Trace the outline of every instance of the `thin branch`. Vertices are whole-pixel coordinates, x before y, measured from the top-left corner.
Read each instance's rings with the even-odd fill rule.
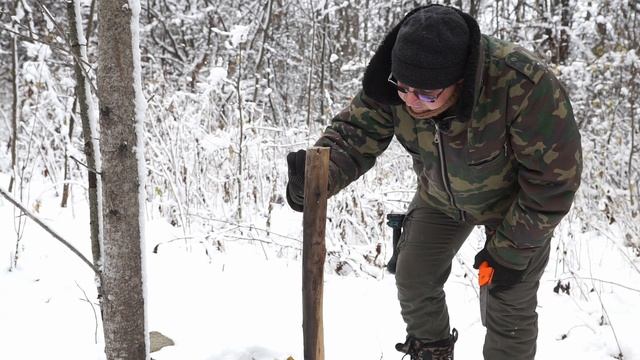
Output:
[[[640,273],[640,269],[630,257],[626,253],[623,249],[621,249],[618,243],[616,238],[600,227],[596,224],[594,223],[590,225],[597,230],[606,237],[629,263],[636,271],[639,275]]]
[[[154,42],[154,43],[162,48],[168,53],[174,56],[176,58],[172,60],[174,60],[179,63],[184,64],[185,62],[181,55],[178,53],[176,49],[172,49],[162,41],[159,40],[152,29],[150,32],[151,38]]]
[[[3,122],[8,131],[11,131],[11,125],[9,123],[6,113],[0,109],[0,115],[2,115]]]
[[[282,238],[295,241],[301,243],[301,239],[288,236],[279,234],[274,232],[270,230],[259,228],[252,225],[251,226],[247,225],[242,225],[235,222],[230,221],[211,218],[197,214],[193,214],[189,213],[188,216],[196,217],[203,220],[214,221],[231,225],[237,226],[237,228],[243,228],[251,230],[255,230],[265,232],[268,234],[278,236]]]
[[[90,167],[74,157],[75,156],[70,156],[70,158],[76,162],[78,164],[86,168],[88,171],[98,175],[102,176],[102,173],[98,171],[93,168],[90,168]]]
[[[62,38],[66,39],[65,33],[64,31],[57,22],[53,16],[45,6],[38,0],[36,0],[36,2],[41,8],[46,16],[53,22],[54,26],[58,32],[62,37]]]
[[[605,306],[600,293],[596,288],[596,287],[592,279],[592,285],[593,289],[597,296],[601,306],[603,312],[606,317],[609,324],[611,328],[619,353],[617,359],[623,359],[623,354],[617,334],[617,333],[612,323],[611,319]],[[587,252],[589,264],[589,269],[590,275],[592,278],[592,272],[590,247],[587,245]]]
[[[38,0],[36,2],[43,12],[53,23],[60,36],[65,40],[66,45],[70,48],[74,46],[86,46],[86,44],[81,44],[75,45],[70,43],[64,31],[60,26],[53,16],[45,6]],[[90,75],[84,67],[85,66],[80,66],[80,67],[93,91],[98,94],[97,88],[96,87],[91,79]],[[77,56],[73,52],[69,52],[78,64],[82,64],[84,62]]]
[[[59,235],[36,216],[28,210],[16,200],[8,193],[4,189],[0,188],[0,194],[4,197],[15,206],[18,208],[26,215],[39,225],[56,239],[62,243],[74,253],[93,270],[98,277],[101,275],[99,270],[79,251],[72,245],[67,241]]]
[[[15,35],[19,37],[23,40],[31,40],[29,41],[40,43],[49,46],[54,49],[63,53],[72,53],[67,49],[63,47],[62,47],[50,42],[51,41],[42,40],[38,38],[35,38],[31,36],[22,34],[12,29],[7,27],[4,25],[0,25],[0,29],[1,29]]]
[[[84,301],[85,301],[90,304],[93,311],[95,323],[94,334],[94,341],[96,345],[98,342],[98,320],[96,310],[94,304],[89,299],[86,293],[82,287],[76,282],[75,282],[77,287],[81,290],[84,296]]]
[[[275,242],[259,238],[246,237],[236,236],[226,236],[228,237],[224,240],[227,241],[255,241],[260,243],[263,244],[275,245],[283,248],[287,248],[299,251],[302,251],[302,248],[297,247],[292,245],[287,245],[276,243]]]
[[[582,280],[596,281],[607,284],[616,286],[632,291],[640,293],[640,289],[633,288],[616,282],[590,277],[583,277],[575,275],[573,276],[569,276],[561,278],[554,279],[550,279],[547,281],[552,282],[563,281],[571,279]]]
[[[186,61],[180,52],[180,51],[174,36],[170,31],[166,23],[157,12],[153,9],[149,9],[150,14],[157,20],[158,20],[168,36],[172,46],[173,50],[169,49],[163,42],[157,44],[164,47],[166,51],[167,51],[175,55],[178,59],[184,63]],[[158,40],[154,38],[155,41],[159,41]]]

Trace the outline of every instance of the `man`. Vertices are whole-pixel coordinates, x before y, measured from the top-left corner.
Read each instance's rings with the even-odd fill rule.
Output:
[[[398,249],[396,280],[402,316],[407,326],[406,343],[396,345],[396,349],[410,355],[412,359],[452,359],[457,330],[451,331],[443,286],[450,273],[452,259],[475,225],[484,225],[487,238],[484,249],[476,255],[474,266],[487,265],[492,269],[492,278],[484,290],[486,298],[482,302],[483,322],[487,329],[483,353],[485,359],[496,360],[534,359],[537,335],[536,292],[549,256],[549,244],[555,227],[569,210],[580,181],[581,167],[580,137],[566,92],[554,75],[529,52],[516,45],[481,34],[477,23],[471,16],[451,7],[429,5],[412,10],[385,37],[366,69],[362,89],[352,100],[350,106],[335,117],[316,145],[331,147],[329,193],[333,195],[370,169],[394,136],[411,156],[418,181],[417,192],[407,212]],[[287,200],[293,209],[302,211],[305,151],[288,154],[289,177]]]

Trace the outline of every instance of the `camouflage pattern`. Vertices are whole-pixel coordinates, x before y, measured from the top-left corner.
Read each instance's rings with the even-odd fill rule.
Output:
[[[414,169],[418,178],[418,191],[422,200],[453,218],[495,229],[495,235],[487,242],[487,248],[496,261],[510,268],[525,269],[534,252],[549,241],[556,226],[569,210],[580,181],[582,165],[580,136],[566,92],[554,75],[533,55],[517,45],[483,35],[475,85],[475,101],[470,119],[459,119],[454,115],[441,120],[412,118],[403,105],[384,105],[369,98],[362,91],[354,97],[349,106],[334,118],[316,145],[331,147],[330,193],[335,194],[370,169],[379,155],[387,148],[394,136],[412,157]]]

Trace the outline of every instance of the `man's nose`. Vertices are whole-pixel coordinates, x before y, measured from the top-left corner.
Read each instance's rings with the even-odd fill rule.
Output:
[[[408,91],[405,96],[405,103],[406,103],[411,106],[418,105],[418,104],[420,101],[420,100],[413,91]]]

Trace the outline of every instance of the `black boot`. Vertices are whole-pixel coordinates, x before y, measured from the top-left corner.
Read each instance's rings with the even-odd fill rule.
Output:
[[[411,356],[411,360],[454,360],[454,345],[458,337],[458,333],[456,329],[453,329],[451,335],[446,339],[430,342],[424,342],[408,335],[406,342],[396,344],[395,348],[399,351]]]

